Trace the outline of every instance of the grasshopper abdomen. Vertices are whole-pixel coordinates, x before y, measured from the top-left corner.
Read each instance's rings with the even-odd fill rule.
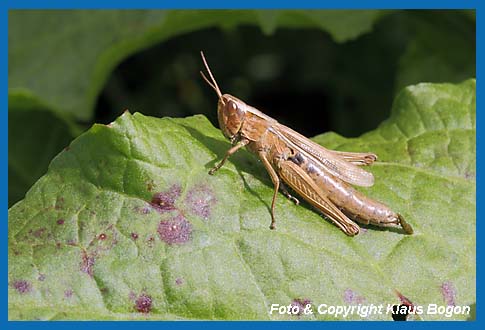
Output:
[[[298,152],[295,156],[288,158],[294,163],[301,167],[317,185],[334,204],[357,221],[364,224],[371,224],[379,226],[391,226],[401,225],[408,235],[412,233],[412,229],[403,219],[399,214],[393,211],[386,205],[370,198],[358,191],[350,185],[327,172],[311,159]]]

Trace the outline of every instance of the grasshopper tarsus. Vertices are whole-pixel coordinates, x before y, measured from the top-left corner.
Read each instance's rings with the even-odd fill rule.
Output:
[[[221,162],[212,168],[208,173],[210,175],[214,175],[216,171],[218,171],[222,166],[224,162],[222,160]]]
[[[269,227],[271,230],[275,230],[276,228],[275,220],[273,218]]]
[[[218,171],[224,164],[227,159],[230,156],[229,151],[224,158],[207,173],[210,175],[214,175],[216,171]]]

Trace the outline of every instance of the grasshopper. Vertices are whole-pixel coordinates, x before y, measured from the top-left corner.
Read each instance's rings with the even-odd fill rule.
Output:
[[[211,81],[201,72],[203,79],[216,91],[218,98],[218,117],[219,125],[225,137],[231,141],[232,146],[218,164],[208,172],[212,175],[221,168],[229,157],[244,146],[258,156],[271,178],[274,188],[271,206],[271,229],[275,229],[275,203],[279,189],[291,200],[299,205],[299,200],[291,195],[284,186],[285,184],[314,207],[325,215],[347,235],[353,236],[359,233],[360,228],[350,217],[361,223],[385,227],[402,227],[405,233],[412,234],[414,230],[401,216],[382,203],[371,199],[353,188],[350,184],[366,187],[373,186],[374,178],[372,174],[362,169],[359,165],[369,165],[378,159],[374,153],[360,153],[329,150],[308,139],[239,99],[229,94],[222,94],[202,52],[202,59]]]

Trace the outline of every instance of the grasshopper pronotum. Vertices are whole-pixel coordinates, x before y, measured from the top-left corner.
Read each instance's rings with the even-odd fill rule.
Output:
[[[360,153],[329,150],[317,144],[235,97],[228,94],[222,94],[213,76],[202,52],[200,52],[211,81],[201,72],[202,77],[218,94],[218,121],[223,134],[230,140],[233,146],[227,151],[224,157],[208,174],[214,174],[235,151],[245,146],[259,157],[269,174],[274,185],[274,191],[271,207],[271,229],[275,229],[275,202],[279,189],[289,198],[298,204],[299,200],[290,195],[280,182],[282,181],[305,200],[326,215],[337,226],[348,235],[352,236],[359,233],[359,226],[347,217],[350,216],[361,223],[387,227],[401,226],[405,233],[412,234],[413,230],[401,215],[391,210],[388,206],[367,197],[353,188],[350,184],[368,187],[374,184],[374,176],[356,165],[371,165],[378,157],[372,153]]]

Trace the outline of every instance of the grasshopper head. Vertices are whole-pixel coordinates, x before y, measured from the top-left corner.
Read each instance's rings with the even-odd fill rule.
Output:
[[[229,94],[224,94],[219,98],[218,105],[218,117],[219,125],[225,137],[232,140],[240,130],[243,124],[245,115],[245,103],[237,98]]]
[[[200,72],[205,81],[213,88],[219,97],[218,106],[218,119],[220,127],[224,135],[229,139],[233,139],[241,129],[245,115],[245,103],[232,95],[226,94],[223,95],[220,90],[215,79],[212,74],[204,56],[203,52],[201,52],[202,59],[211,79],[210,81],[202,72]]]

